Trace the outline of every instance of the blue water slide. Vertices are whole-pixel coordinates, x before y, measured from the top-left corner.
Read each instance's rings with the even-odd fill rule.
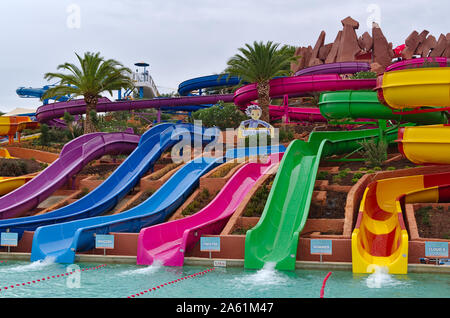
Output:
[[[202,157],[191,160],[176,172],[171,178],[143,203],[131,209],[118,214],[85,219],[40,227],[35,231],[32,244],[31,261],[41,260],[47,258],[59,263],[74,263],[76,251],[86,251],[95,247],[95,235],[116,232],[138,232],[145,227],[162,222],[180,206],[194,190],[198,186],[200,177],[219,165],[229,159],[239,156],[246,156],[260,154],[266,154],[285,151],[285,147],[281,145],[258,148],[246,148],[241,151],[232,150],[227,152],[225,157],[213,158]]]
[[[240,83],[240,78],[235,76],[229,76],[229,78],[227,74],[221,74],[217,75],[211,75],[199,77],[187,80],[179,84],[178,93],[182,96],[188,96],[192,91],[205,88],[211,88],[225,86],[234,86]]]
[[[22,98],[37,98],[41,99],[45,92],[54,85],[47,85],[40,88],[24,87],[19,87],[16,91],[17,95]],[[69,100],[69,96],[57,96],[50,99],[54,99],[60,101],[65,101]],[[45,101],[44,99],[44,104],[47,104],[48,100],[47,98]]]
[[[179,142],[182,137],[194,138],[199,137],[203,139],[200,135],[204,131],[200,128],[196,128],[191,124],[181,124],[163,123],[153,127],[141,136],[138,146],[114,172],[102,183],[92,191],[83,197],[73,203],[56,210],[39,215],[19,218],[0,220],[0,232],[4,232],[8,231],[18,233],[20,238],[24,231],[33,231],[40,226],[95,216],[99,215],[111,209],[138,183],[140,179],[154,164],[165,150]],[[204,135],[204,139],[207,139],[208,135]]]

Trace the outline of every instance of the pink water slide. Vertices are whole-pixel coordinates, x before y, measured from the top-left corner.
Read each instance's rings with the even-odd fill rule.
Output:
[[[265,174],[269,173],[281,160],[283,153],[276,153],[270,155],[266,163],[249,162],[244,165],[235,173],[217,195],[206,207],[194,214],[185,218],[159,224],[142,229],[139,234],[137,249],[137,265],[150,265],[156,262],[160,263],[166,266],[183,266],[185,253],[191,249],[200,239],[201,235],[210,235],[219,234],[237,208],[258,180]]]
[[[318,75],[308,75],[277,78],[270,80],[270,89],[269,94],[271,98],[281,98],[285,95],[289,95],[290,97],[303,96],[315,92],[350,90],[373,89],[376,87],[376,79],[343,79],[337,74],[320,74]],[[258,98],[257,87],[257,83],[253,83],[244,86],[235,91],[233,102],[240,107],[245,107]]]

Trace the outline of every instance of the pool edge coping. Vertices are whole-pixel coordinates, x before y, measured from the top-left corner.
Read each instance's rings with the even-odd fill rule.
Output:
[[[112,264],[136,264],[136,256],[102,255],[77,254],[75,258],[75,263],[80,262],[94,262]],[[225,265],[225,267],[244,267],[244,259],[226,259],[210,258],[186,257],[185,260],[184,265],[191,266],[212,266],[221,267],[214,261],[222,261],[221,265]],[[295,269],[308,269],[333,270],[346,270],[351,271],[352,267],[352,263],[348,262],[327,262],[305,261],[296,261]],[[408,273],[433,273],[450,274],[450,266],[429,264],[408,264]],[[31,253],[0,252],[0,260],[18,260],[29,261],[30,259]]]

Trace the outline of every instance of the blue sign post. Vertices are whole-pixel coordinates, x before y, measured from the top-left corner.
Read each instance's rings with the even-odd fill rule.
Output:
[[[209,258],[211,258],[211,252],[220,252],[220,237],[218,236],[211,236],[203,237],[203,235],[200,239],[200,251],[208,251],[209,253]]]
[[[104,249],[104,255],[106,255],[106,249],[114,249],[114,235],[95,234],[95,247]]]
[[[313,255],[320,255],[320,262],[322,262],[322,255],[332,255],[332,240],[318,239],[312,239],[310,242],[310,254]]]
[[[18,244],[18,233],[8,232],[2,232],[1,234],[0,241],[0,245],[3,246],[7,246],[8,248],[8,253],[10,252],[10,248],[11,246],[16,247]]]
[[[436,258],[436,264],[438,264],[439,260],[439,258],[448,258],[449,254],[448,242],[430,241],[426,241],[425,244],[425,256],[427,257],[431,257]]]

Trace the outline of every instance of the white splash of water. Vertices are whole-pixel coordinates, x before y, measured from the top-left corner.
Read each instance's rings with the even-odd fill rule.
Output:
[[[284,275],[275,269],[276,263],[272,262],[269,262],[264,265],[262,269],[259,270],[254,274],[239,278],[242,284],[249,285],[257,286],[280,285],[287,282],[289,280]]]
[[[368,276],[366,280],[366,283],[367,287],[372,288],[379,288],[390,287],[395,286],[401,284],[401,282],[397,280],[392,276],[388,273],[389,271],[387,267],[383,267],[374,265],[373,268],[373,273]]]
[[[5,267],[4,270],[8,272],[18,272],[37,271],[42,270],[42,269],[51,265],[55,264],[55,257],[47,257],[43,260],[39,260],[25,265],[20,265],[12,267]]]
[[[163,265],[160,261],[155,261],[152,265],[146,266],[141,268],[129,270],[122,272],[117,275],[121,276],[125,276],[142,275],[147,275],[152,274],[160,270]]]

